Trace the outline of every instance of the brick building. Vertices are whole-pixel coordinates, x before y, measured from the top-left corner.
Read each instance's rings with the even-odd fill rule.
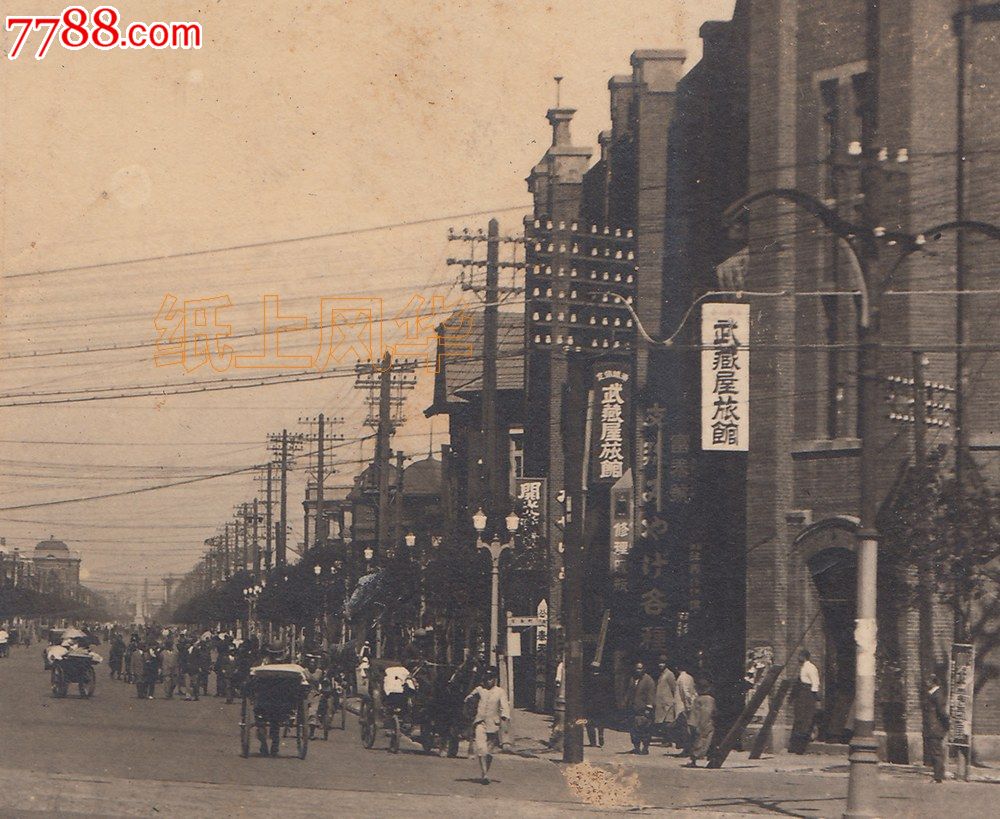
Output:
[[[801,641],[812,650],[823,679],[823,735],[831,741],[842,740],[848,730],[854,691],[855,532],[859,513],[857,283],[842,244],[811,216],[774,198],[753,204],[749,216],[747,290],[800,293],[794,298],[752,297],[750,448],[746,458],[747,645],[785,662]],[[877,227],[914,233],[957,219],[956,176],[959,65],[955,18],[961,4],[947,0],[903,4],[782,0],[758,0],[748,5],[749,93],[748,191],[791,187],[813,195],[851,222],[869,215]],[[928,236],[929,250],[910,254],[899,266],[882,305],[880,379],[909,377],[913,351],[927,350],[927,381],[956,386],[956,244],[954,235]],[[966,26],[965,152],[967,181],[964,218],[1000,222],[1000,183],[995,172],[1000,22],[976,16]],[[877,728],[888,758],[920,760],[918,621],[915,611],[898,606],[889,591],[899,579],[880,575]],[[981,400],[996,390],[996,353],[982,350],[966,357],[967,433],[972,452],[989,478],[996,480],[997,414],[995,402]],[[914,425],[889,420],[889,402],[872,435],[879,454],[878,496],[882,502],[911,458]],[[990,670],[997,661],[983,634],[974,727],[980,753],[995,751],[1000,727],[997,685]],[[963,298],[968,341],[996,343],[997,295],[980,294]],[[996,288],[995,245],[970,237],[963,265],[966,289]],[[951,615],[938,610],[932,623],[936,660],[944,662],[952,636]],[[952,428],[936,427],[927,432],[929,445],[952,446]],[[779,721],[775,739],[782,743],[788,722]]]

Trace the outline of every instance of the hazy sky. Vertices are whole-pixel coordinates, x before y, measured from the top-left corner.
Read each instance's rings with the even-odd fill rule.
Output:
[[[119,1],[123,21],[190,20],[204,23],[204,47],[198,51],[52,50],[41,62],[26,54],[0,65],[1,197],[0,404],[23,401],[44,392],[144,385],[181,386],[205,379],[253,376],[255,371],[193,372],[153,365],[154,318],[167,292],[182,300],[227,295],[236,306],[226,316],[236,333],[259,329],[263,294],[279,294],[286,314],[302,314],[315,326],[321,297],[371,293],[384,298],[387,333],[398,332],[392,319],[415,294],[460,297],[445,259],[463,250],[445,240],[448,226],[484,226],[488,216],[443,220],[450,215],[494,210],[512,231],[529,199],[523,179],[550,142],[544,111],[554,103],[553,75],[564,75],[562,102],[580,109],[572,126],[576,144],[592,145],[608,122],[607,79],[629,71],[629,53],[638,48],[685,47],[693,65],[700,48],[696,30],[705,19],[728,19],[734,0],[604,2],[600,0],[457,2],[276,2],[156,3]],[[371,444],[360,444],[365,398],[346,377],[309,383],[194,394],[0,409],[0,507],[114,492],[245,467],[266,460],[265,435],[321,411],[347,418],[335,457],[348,462],[370,455]],[[23,550],[52,533],[83,553],[86,581],[101,590],[188,570],[235,504],[251,498],[256,484],[245,474],[126,497],[0,513],[0,535]],[[428,452],[429,377],[411,396],[396,445],[417,455]],[[432,223],[172,259],[99,267],[107,263],[442,218]],[[301,538],[301,473],[290,489],[291,543]],[[65,4],[17,0],[17,14],[58,14]],[[347,485],[357,466],[345,462],[327,486]],[[115,352],[67,352],[112,345],[145,345]],[[296,349],[315,348],[319,334],[308,330]],[[238,345],[251,354],[259,337]],[[438,418],[435,449],[446,430]]]

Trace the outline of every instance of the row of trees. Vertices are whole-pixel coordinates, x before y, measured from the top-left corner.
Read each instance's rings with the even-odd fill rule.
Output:
[[[45,618],[54,619],[60,618],[82,620],[103,621],[109,619],[109,615],[103,606],[88,604],[61,594],[45,593],[23,586],[0,586],[0,619],[6,620],[15,617],[21,617],[31,619]]]

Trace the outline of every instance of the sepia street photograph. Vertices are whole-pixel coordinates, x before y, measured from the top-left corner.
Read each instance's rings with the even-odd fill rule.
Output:
[[[1000,817],[1000,359],[1000,2],[989,0],[147,0],[3,0],[0,66],[0,817],[548,817],[565,816]]]

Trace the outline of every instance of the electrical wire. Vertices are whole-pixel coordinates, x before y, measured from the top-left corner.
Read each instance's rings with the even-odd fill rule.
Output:
[[[121,266],[180,259],[213,254],[260,248],[271,247],[310,241],[371,233],[430,224],[445,221],[517,211],[530,211],[532,204],[524,204],[476,211],[397,222],[363,228],[346,229],[316,234],[187,251],[99,263],[79,265],[2,275],[4,279],[14,279],[71,273],[88,270],[104,269]]]

